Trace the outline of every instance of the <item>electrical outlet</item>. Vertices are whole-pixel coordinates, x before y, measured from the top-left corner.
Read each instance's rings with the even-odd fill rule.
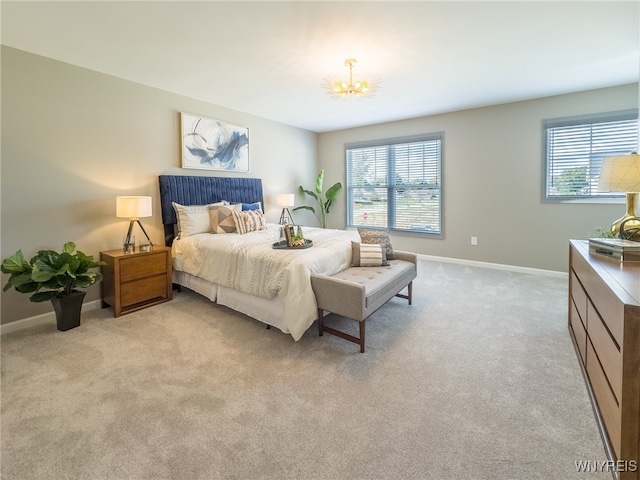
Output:
[[[476,246],[478,241],[477,237],[473,236],[471,238],[471,245]]]

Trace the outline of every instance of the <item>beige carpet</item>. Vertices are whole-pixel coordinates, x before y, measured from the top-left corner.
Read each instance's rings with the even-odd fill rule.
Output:
[[[296,343],[289,336],[185,290],[171,302],[115,319],[111,309],[84,312],[81,328],[58,333],[53,325],[6,335],[2,338],[1,447],[1,479],[358,479],[611,479],[611,474],[578,473],[574,462],[606,459],[566,324],[567,296],[565,280],[421,260],[414,289],[414,306],[395,298],[368,320],[367,353],[360,354],[357,346],[334,336],[317,337],[315,325]],[[354,328],[355,322],[341,320]]]

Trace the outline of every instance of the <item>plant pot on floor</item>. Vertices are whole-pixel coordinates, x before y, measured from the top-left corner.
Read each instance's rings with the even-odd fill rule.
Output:
[[[63,295],[55,297],[51,299],[56,315],[57,325],[57,329],[61,331],[66,331],[79,326],[81,322],[81,313],[83,302],[86,292],[82,291],[74,291],[69,295]]]
[[[2,291],[7,291],[12,288],[21,293],[30,294],[29,300],[33,302],[43,302],[51,300],[56,313],[58,330],[64,331],[80,326],[80,315],[85,292],[78,289],[86,288],[101,280],[104,276],[99,272],[94,272],[90,270],[107,264],[102,261],[94,261],[93,257],[77,250],[74,242],[68,242],[64,244],[61,254],[52,250],[41,250],[28,261],[20,249],[10,257],[3,260],[0,266],[0,272],[11,275]]]

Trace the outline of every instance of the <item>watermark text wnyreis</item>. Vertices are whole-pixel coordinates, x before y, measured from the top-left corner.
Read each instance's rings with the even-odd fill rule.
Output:
[[[598,460],[594,461],[590,460],[577,460],[575,463],[576,470],[579,472],[589,473],[594,472],[606,472],[610,473],[615,472],[619,473],[626,472],[634,472],[638,471],[638,462],[634,460],[621,460],[617,461],[607,460]]]

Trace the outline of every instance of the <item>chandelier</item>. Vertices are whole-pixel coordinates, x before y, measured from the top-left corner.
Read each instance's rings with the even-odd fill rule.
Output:
[[[345,64],[349,69],[349,81],[330,81],[328,89],[330,94],[336,98],[352,97],[361,97],[369,95],[375,90],[375,85],[371,82],[364,80],[358,80],[354,82],[353,77],[353,67],[357,62],[357,60],[353,58],[345,59]]]

